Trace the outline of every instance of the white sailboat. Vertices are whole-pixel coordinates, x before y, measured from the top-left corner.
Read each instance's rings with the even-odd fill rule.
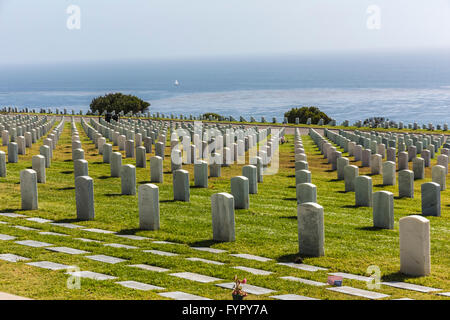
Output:
[[[175,86],[179,86],[179,81],[177,80],[175,80],[174,84]]]

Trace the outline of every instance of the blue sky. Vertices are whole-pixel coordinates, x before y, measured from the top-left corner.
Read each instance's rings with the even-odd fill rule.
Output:
[[[354,0],[184,0],[26,0],[0,0],[0,64],[32,63],[78,61],[180,58],[219,56],[332,53],[338,51],[387,51],[450,50],[450,0],[382,0],[378,1]],[[67,7],[72,4],[81,7],[81,30],[67,30],[66,23],[69,16],[66,12]],[[369,30],[366,25],[369,15],[366,11],[370,5],[377,5],[380,9],[380,30]]]

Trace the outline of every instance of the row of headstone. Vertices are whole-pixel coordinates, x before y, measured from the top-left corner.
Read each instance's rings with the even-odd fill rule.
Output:
[[[48,132],[54,124],[56,118],[47,119],[47,117],[37,118],[39,117],[19,116],[9,120],[1,119],[0,129],[2,133],[2,144],[7,147],[8,156],[7,157],[9,163],[17,163],[19,159],[19,155],[26,155],[26,149],[29,148]],[[1,170],[0,175],[6,176],[6,165],[2,163],[0,167],[5,169],[5,170]],[[48,134],[48,137],[52,137],[56,134],[55,129],[52,133]],[[0,156],[0,163],[4,159],[6,162],[6,156]],[[27,119],[21,119],[21,117],[25,117]]]
[[[248,208],[249,204],[249,193],[257,193],[257,183],[262,181],[262,177],[263,165],[261,157],[254,157],[249,160],[257,165],[250,165],[244,166],[242,170],[244,176],[235,177],[231,179],[231,192],[236,200],[234,204],[235,208]],[[185,201],[189,201],[189,173],[181,168],[182,162],[175,163],[172,159],[171,166],[173,177],[174,200]],[[198,160],[194,165],[194,182],[197,187],[207,187],[208,183],[208,161]],[[162,168],[163,158],[157,154],[164,155],[156,151],[156,155],[150,159],[150,168],[151,182],[156,183],[162,182],[163,176]],[[177,152],[180,146],[179,142],[179,138],[176,131],[172,131],[171,139],[172,155]],[[220,176],[220,168],[223,164],[212,163],[210,166],[210,176]],[[253,147],[257,139],[250,139],[247,148]],[[133,174],[129,174],[126,176],[133,176]],[[181,136],[182,139],[187,136]],[[273,138],[269,141],[273,142]],[[116,159],[120,159],[120,155]],[[158,150],[158,145],[155,149]],[[225,146],[224,150],[227,150]]]
[[[430,159],[434,159],[435,154],[444,143],[445,136],[441,135],[418,135],[377,132],[368,132],[352,131],[352,132],[341,130],[337,133],[326,129],[324,131],[326,136],[335,143],[341,146],[346,153],[348,148],[349,156],[353,156],[355,146],[359,145],[366,149],[370,149],[372,154],[376,153],[381,154],[383,159],[387,156],[387,161],[394,161],[394,155],[398,149],[398,153],[408,151],[408,162],[418,155],[422,155],[426,162],[427,167]]]
[[[311,173],[309,169],[306,152],[305,151],[299,129],[294,130],[295,173],[296,185],[297,210],[298,232],[299,254],[302,256],[308,256],[317,257],[324,256],[324,241],[325,237],[324,232],[324,208],[317,203],[317,189],[315,185],[311,183]],[[310,134],[317,146],[322,139],[319,133],[311,128]],[[337,153],[333,155],[337,160]]]
[[[45,171],[46,165],[46,157],[42,155],[36,155],[32,157],[32,169],[36,172],[37,178],[37,183],[46,183],[46,175]],[[23,140],[19,139],[22,151],[21,154],[25,154],[25,148],[30,146],[40,138],[40,132],[46,133],[50,127],[54,122],[54,118],[41,127],[37,128],[43,128],[42,130],[40,129],[33,131],[34,133],[39,132],[39,136],[30,135],[28,131],[25,133],[27,137],[25,145]],[[4,141],[8,146],[8,162],[14,163],[18,162],[18,158],[19,150],[18,145],[14,142],[9,142],[8,139],[4,139]],[[0,151],[0,177],[6,177],[7,173],[6,156],[5,152]],[[64,122],[64,118],[53,132],[53,136],[59,137],[62,126]],[[3,134],[3,138],[5,138],[6,134]],[[46,156],[49,157],[48,151]],[[21,138],[20,136],[17,138]]]
[[[387,154],[388,162],[382,163],[384,156],[384,144],[378,144],[377,149],[373,148],[368,150],[362,150],[362,146],[358,145],[355,146],[353,142],[349,142],[346,138],[330,131],[324,131],[335,143],[340,143],[345,153],[345,146],[348,142],[348,150],[349,155],[354,155],[356,161],[362,161],[362,167],[370,166],[372,175],[383,173],[384,185],[395,185],[395,148],[389,148]],[[413,164],[414,179],[425,179],[425,167],[431,166],[431,154],[430,150],[423,150],[421,154],[425,157],[416,157],[415,146],[411,146],[409,153],[403,152],[399,152],[398,156],[399,158],[398,164],[399,170],[409,170],[408,162],[412,160]],[[333,165],[332,167],[333,171],[337,166],[338,174],[338,181],[342,178],[344,168],[346,164],[346,159],[340,160],[340,152],[335,150],[330,143],[326,143],[325,146],[331,154],[330,158]],[[449,150],[444,147],[441,151],[442,154],[438,156],[438,164],[448,168],[448,156]],[[433,169],[436,171],[435,175],[437,180],[441,181],[443,178],[438,178],[437,169]],[[333,163],[338,158],[336,166]],[[438,145],[440,145],[442,140],[440,139]],[[376,143],[375,140],[370,142]],[[434,154],[434,146],[432,149]],[[374,152],[376,154],[370,154]]]
[[[440,183],[433,182],[421,184],[422,198],[422,216],[410,216],[399,219],[400,247],[400,272],[414,276],[425,276],[429,274],[431,269],[430,248],[430,229],[429,222],[424,215],[440,216],[440,197],[441,183],[445,184],[445,178],[446,174],[444,166],[437,165],[432,168],[434,175],[433,181],[439,181]],[[379,228],[394,229],[394,198],[392,193],[386,191],[372,192],[372,177],[358,175],[358,167],[353,165],[344,165],[345,192],[355,191],[355,205],[373,207],[373,226]],[[406,169],[399,171],[399,197],[412,197],[414,193],[414,179],[415,175],[413,171]],[[386,161],[382,167],[384,185],[395,185],[395,161]],[[324,139],[312,129],[310,135],[317,145],[322,145]],[[317,246],[323,238],[315,234],[316,238],[314,238],[316,246],[309,254],[320,253],[321,246]],[[320,209],[308,205],[310,211],[320,211]],[[347,162],[339,159],[342,163],[338,167],[342,166]],[[308,210],[303,207],[303,211]]]
[[[271,133],[270,128],[261,130],[255,135],[244,136],[243,133],[248,134],[242,130],[234,131],[231,126],[217,127],[212,126],[205,131],[190,124],[186,125],[181,122],[181,128],[177,122],[174,129],[171,122],[171,154],[173,161],[171,168],[175,170],[180,168],[181,163],[194,163],[198,161],[205,160],[211,162],[221,162],[222,165],[226,166],[230,165],[233,161],[238,161],[238,163],[245,161],[244,153],[254,146],[257,142],[263,139]],[[272,138],[258,153],[263,159],[265,165],[269,162],[275,150],[276,152],[278,147],[273,145],[276,140]],[[103,122],[102,118],[98,124],[91,118],[91,124],[95,127],[119,126],[116,124]],[[156,155],[161,156],[164,144],[159,146],[156,144]],[[139,147],[142,139],[136,133],[135,145],[137,149]],[[136,131],[140,130],[145,134],[145,125],[138,122],[139,128],[135,128]],[[151,144],[154,140],[149,143],[143,142],[147,151],[151,152]],[[280,137],[284,136],[284,128],[279,133]],[[131,143],[127,153],[132,154]],[[134,124],[121,124],[121,126],[129,125],[129,129]],[[140,167],[141,160],[137,161]],[[138,153],[143,155],[143,150]],[[212,138],[208,140],[208,135]]]
[[[312,184],[311,177],[311,173],[309,169],[306,152],[305,152],[299,129],[294,130],[294,146],[295,168],[295,178],[296,192],[297,204],[300,204],[308,202],[317,202],[317,191],[316,186]]]
[[[32,157],[32,169],[25,169],[20,172],[21,206],[22,210],[38,210],[38,188],[37,183],[46,183],[45,161],[45,157],[41,155],[36,155]],[[64,117],[62,120],[56,127],[52,132],[52,142],[56,146],[57,141],[62,131],[64,124]]]
[[[345,192],[355,191],[355,206],[373,206],[374,227],[393,229],[393,194],[389,192],[383,191],[372,193],[372,179],[366,176],[358,177],[358,167],[351,165],[347,165],[343,168],[345,183]],[[434,176],[433,180],[435,182],[422,184],[421,188],[422,192],[422,215],[429,215],[440,216],[440,192],[445,186],[445,181],[446,175],[444,166],[433,166]],[[422,158],[416,157],[413,160],[413,171],[405,169],[399,172],[399,197],[413,197],[414,191],[414,180],[425,178],[425,165]],[[395,162],[389,161],[382,163],[380,154],[373,154],[372,158],[371,171],[372,175],[383,173],[383,185],[395,185],[396,179],[396,172]]]
[[[159,200],[158,187],[153,184],[146,184],[139,187],[139,206],[140,228],[150,230],[157,230],[159,227]],[[136,178],[135,167],[131,165],[121,166],[121,154],[117,152],[111,153],[111,175],[116,177],[119,172],[122,183],[122,194],[135,194],[136,186]],[[189,173],[181,169],[176,169],[173,173],[173,184],[174,200],[183,201],[189,201],[190,196],[189,189]],[[163,158],[159,156],[155,156],[150,159],[150,168],[151,182],[159,183],[163,183]],[[207,187],[207,180],[208,176],[207,171],[207,162],[203,161],[194,165],[195,180],[195,184],[199,186]],[[252,175],[250,179],[243,177],[236,177],[240,180],[252,180],[252,186],[257,181],[256,166],[244,166],[243,173]],[[84,184],[89,180],[89,189],[93,189],[90,177],[78,177],[76,181],[83,180]],[[232,178],[232,192],[242,192],[241,185],[236,189],[234,181]],[[233,237],[228,237],[226,241],[234,241],[234,224],[233,226]],[[85,198],[92,198],[92,192],[85,193]],[[248,197],[249,189],[248,182],[244,191]],[[233,224],[234,222],[234,200],[232,209],[233,213]],[[255,187],[253,191],[258,192]]]

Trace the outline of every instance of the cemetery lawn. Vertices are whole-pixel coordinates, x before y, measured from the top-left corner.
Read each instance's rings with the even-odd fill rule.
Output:
[[[47,184],[38,184],[39,210],[21,211],[19,172],[31,167],[31,157],[39,153],[42,139],[27,151],[27,155],[19,155],[19,163],[7,163],[7,178],[0,178],[0,212],[11,212],[84,226],[167,241],[176,244],[154,243],[148,240],[133,240],[119,237],[113,234],[102,234],[29,221],[22,218],[0,217],[6,224],[0,224],[0,233],[18,237],[13,241],[0,241],[0,254],[11,253],[30,258],[34,261],[48,261],[76,266],[81,269],[115,276],[116,280],[101,281],[81,279],[81,289],[68,289],[65,270],[53,271],[27,265],[23,262],[12,263],[0,260],[0,291],[36,299],[164,299],[157,292],[181,291],[213,299],[231,299],[231,290],[218,287],[216,283],[231,282],[236,274],[241,278],[246,277],[249,284],[271,289],[277,292],[260,296],[250,295],[246,299],[270,299],[271,295],[294,294],[323,299],[363,299],[310,285],[279,279],[285,275],[326,282],[328,272],[343,272],[366,276],[367,267],[375,265],[381,269],[382,281],[402,281],[442,289],[444,293],[450,291],[450,190],[442,191],[442,217],[430,217],[432,272],[430,276],[416,278],[400,275],[398,219],[408,215],[421,213],[420,184],[431,181],[431,169],[426,167],[426,179],[415,182],[415,199],[394,199],[395,230],[379,230],[373,228],[371,208],[354,208],[354,192],[344,193],[344,182],[336,180],[337,175],[326,162],[309,136],[302,136],[312,176],[312,183],[317,186],[318,203],[324,207],[325,223],[325,256],[318,258],[303,258],[303,263],[329,269],[315,272],[304,271],[276,264],[279,262],[294,262],[298,252],[297,215],[294,162],[293,136],[286,136],[289,142],[280,146],[280,166],[278,174],[264,177],[264,182],[258,184],[258,194],[250,196],[250,210],[235,210],[236,230],[236,242],[218,243],[212,241],[211,208],[210,195],[220,192],[230,192],[230,178],[242,174],[242,164],[222,168],[222,178],[209,178],[209,188],[193,188],[193,165],[182,165],[191,175],[190,203],[173,202],[172,177],[170,170],[170,140],[167,147],[164,163],[164,184],[159,184],[161,227],[159,231],[139,231],[138,203],[137,196],[121,196],[120,178],[110,178],[110,164],[105,164],[78,122],[77,126],[86,158],[89,163],[89,175],[94,179],[95,221],[82,222],[76,221],[76,212],[73,167],[71,156],[70,122],[65,125],[53,157],[51,168],[47,168]],[[95,255],[102,254],[129,260],[116,264],[108,264],[87,259],[84,255],[72,255],[15,244],[16,240],[35,240],[88,251]],[[446,299],[434,293],[424,293],[394,288],[383,285],[374,291],[390,295],[389,299],[409,297],[415,299]],[[169,275],[174,272],[192,272],[223,279],[213,283],[201,283]],[[114,282],[132,280],[166,288],[164,291],[141,291],[123,287]],[[154,152],[147,155],[147,168],[137,168],[137,186],[150,181],[149,157],[154,156]],[[386,190],[398,195],[397,186],[382,186],[382,176],[372,176],[375,191]],[[166,272],[152,272],[126,266],[131,264],[146,264],[171,269]],[[267,263],[235,257],[229,254],[246,253],[274,259]],[[242,266],[272,271],[272,275],[256,275],[232,268]],[[344,285],[367,290],[366,282],[344,279]],[[211,247],[228,251],[217,254],[195,250],[191,246]],[[223,262],[225,266],[187,260],[190,256]],[[161,256],[141,251],[151,249],[177,253],[177,256]],[[130,249],[107,247],[102,243],[118,243],[135,246],[140,249]],[[48,231],[66,234],[70,236],[41,235],[37,231]],[[27,231],[11,227],[15,225],[27,226],[41,230]],[[74,238],[88,238],[104,242],[82,242]],[[135,164],[135,159],[123,159],[123,164]],[[369,174],[369,168],[360,168],[360,175]],[[0,147],[6,153],[6,147]]]

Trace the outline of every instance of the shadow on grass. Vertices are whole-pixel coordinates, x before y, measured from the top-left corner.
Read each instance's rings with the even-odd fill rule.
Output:
[[[167,171],[163,172],[163,174],[172,174],[172,172],[170,171]]]
[[[342,180],[335,178],[336,179],[331,179],[327,181],[329,182],[335,182],[342,181]]]
[[[177,201],[172,199],[170,200],[160,200],[160,203],[172,203]]]
[[[110,178],[114,178],[110,176],[101,176],[99,177],[98,178],[98,179],[105,180]]]
[[[144,184],[153,183],[150,181],[142,181],[138,182],[138,184]]]
[[[388,274],[384,274],[381,279],[383,281],[403,281],[407,279],[411,279],[418,278],[420,277],[410,276],[412,275],[406,275],[400,272],[395,272]]]
[[[277,258],[276,260],[283,263],[292,262],[300,264],[303,263],[302,258],[303,257],[308,257],[302,255],[302,256],[298,253],[294,254],[289,254],[283,255]]]
[[[379,184],[377,184],[372,187],[383,187],[388,186],[390,185],[385,185],[381,183]]]
[[[57,190],[63,191],[68,190],[73,190],[76,188],[74,187],[66,187],[62,188],[58,188]]]
[[[93,162],[93,164],[103,164],[103,162],[101,161],[97,161],[99,162]]]
[[[5,213],[11,213],[20,212],[18,211],[22,212],[27,211],[29,210],[18,209],[8,208],[6,209],[1,209],[0,212]]]
[[[295,201],[298,199],[296,198],[283,198],[283,200],[290,201]]]
[[[297,220],[297,216],[280,216],[280,218],[285,219]]]
[[[288,188],[291,188],[296,189],[296,186],[288,186]]]
[[[361,206],[351,205],[345,205],[340,208],[345,208],[354,209],[358,208]]]
[[[110,194],[105,194],[105,196],[110,197],[115,197],[122,196],[122,194],[116,193],[108,193]],[[124,194],[123,196],[125,196]]]
[[[293,175],[289,175],[286,177],[291,178],[295,178],[297,176]]]
[[[83,220],[73,219],[62,219],[58,220],[54,220],[53,223],[70,223],[79,222]]]
[[[344,190],[339,190],[335,192],[339,193],[344,194],[351,192],[352,191],[348,191],[348,192]]]
[[[143,230],[136,228],[132,228],[134,229],[123,229],[117,232],[118,235],[135,235],[138,231],[142,231]]]
[[[203,240],[190,243],[189,242],[189,246],[194,247],[210,247],[215,244],[222,243],[222,241],[220,241],[209,239],[211,240]]]
[[[356,229],[366,231],[376,231],[385,230],[385,229],[377,227],[371,226],[367,226],[365,227],[356,227]]]
[[[329,169],[324,171],[324,172],[330,173],[335,171],[337,170]]]
[[[72,159],[65,159],[67,160],[62,160],[65,162],[72,162]]]
[[[59,173],[64,174],[71,174],[75,172],[73,171],[62,171]]]

